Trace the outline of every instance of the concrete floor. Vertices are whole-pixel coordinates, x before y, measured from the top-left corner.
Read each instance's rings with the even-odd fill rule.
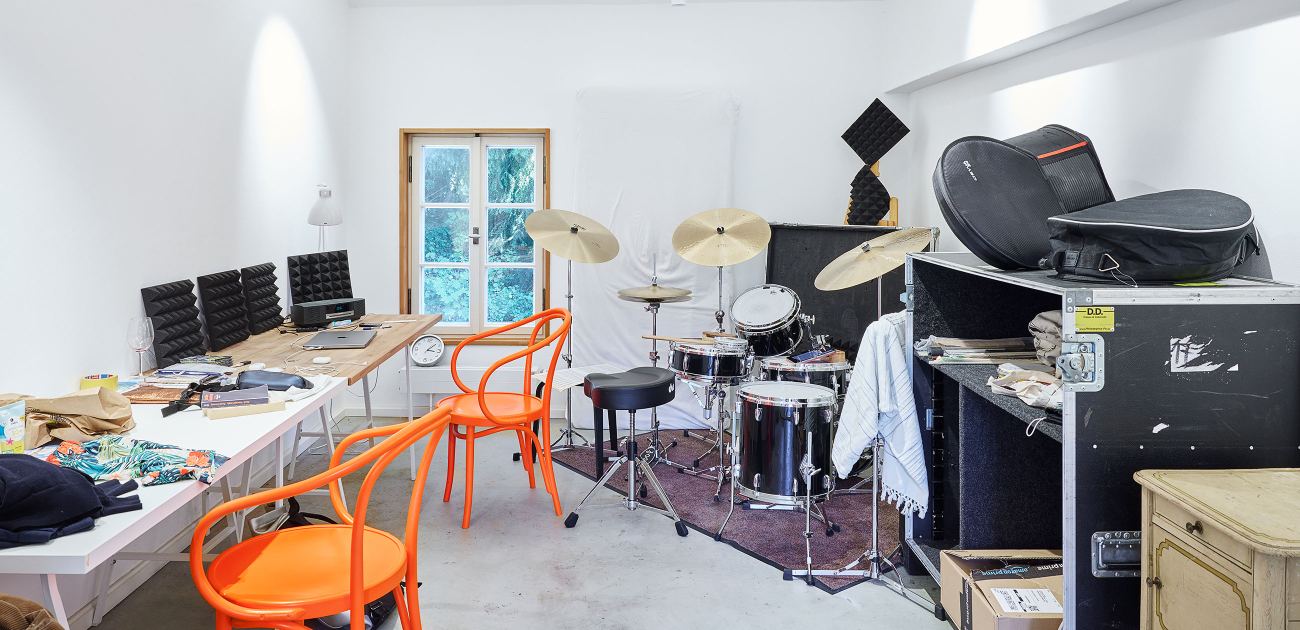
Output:
[[[630,513],[622,509],[584,511],[580,525],[568,530],[554,513],[538,474],[538,489],[530,489],[520,464],[511,460],[518,443],[510,434],[478,440],[474,508],[470,529],[460,529],[463,501],[463,442],[450,503],[441,502],[446,467],[445,440],[435,457],[422,515],[419,552],[422,617],[426,629],[600,628],[604,629],[663,628],[895,628],[947,630],[949,624],[934,619],[930,601],[937,592],[929,579],[910,581],[910,601],[881,584],[861,584],[834,596],[799,582],[783,582],[780,571],[693,530],[685,539],[677,536],[669,519],[649,512]],[[105,616],[100,630],[213,629],[212,609],[196,594],[185,563],[171,563]],[[370,524],[402,536],[411,485],[405,456],[388,468],[372,499]],[[555,472],[565,514],[576,506],[593,482],[557,465]],[[326,458],[316,453],[299,460],[299,479],[323,470]],[[333,516],[326,497],[304,497],[303,510]],[[613,500],[618,495],[602,488],[596,499]],[[396,616],[381,628],[397,628]]]

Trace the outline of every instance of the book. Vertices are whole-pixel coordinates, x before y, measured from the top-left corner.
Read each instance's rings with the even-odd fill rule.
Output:
[[[217,408],[209,408],[203,409],[204,414],[212,420],[250,415],[276,411],[283,411],[286,407],[284,400],[262,404],[258,404],[242,406]]]
[[[206,409],[237,407],[266,404],[271,402],[268,386],[263,385],[258,387],[246,389],[240,389],[222,392],[210,391],[202,393],[200,397],[200,407]]]
[[[25,401],[21,400],[0,407],[0,453],[15,453],[20,454],[25,452]]]

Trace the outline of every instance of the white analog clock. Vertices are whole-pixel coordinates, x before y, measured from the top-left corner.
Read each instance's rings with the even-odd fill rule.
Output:
[[[411,345],[411,359],[419,367],[430,367],[435,365],[444,353],[445,345],[441,338],[433,334],[428,334],[418,337]]]

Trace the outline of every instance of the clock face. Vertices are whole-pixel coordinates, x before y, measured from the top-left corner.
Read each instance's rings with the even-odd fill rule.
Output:
[[[429,367],[434,365],[443,354],[445,347],[444,343],[441,338],[435,335],[424,335],[417,339],[411,346],[411,353],[412,361],[417,365],[423,367]]]

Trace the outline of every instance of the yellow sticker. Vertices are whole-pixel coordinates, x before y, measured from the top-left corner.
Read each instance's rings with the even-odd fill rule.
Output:
[[[1085,333],[1100,332],[1114,332],[1115,315],[1114,307],[1083,307],[1075,310],[1075,327],[1077,332]]]

